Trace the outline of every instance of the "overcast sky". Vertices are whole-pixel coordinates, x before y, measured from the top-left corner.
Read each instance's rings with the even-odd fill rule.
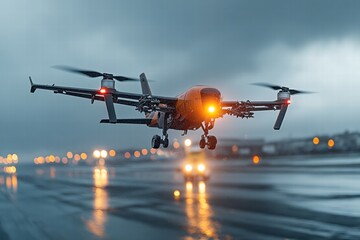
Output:
[[[319,94],[294,96],[281,130],[276,132],[272,129],[278,112],[256,113],[254,119],[244,120],[228,117],[217,121],[214,133],[218,138],[227,137],[274,139],[284,137],[308,136],[316,134],[341,132],[345,130],[359,130],[359,111],[357,107],[360,101],[360,38],[360,1],[267,1],[209,1],[133,1],[96,1],[3,0],[0,9],[0,33],[1,113],[0,122],[1,130],[0,155],[15,152],[28,156],[56,152],[87,150],[100,146],[119,148],[134,146],[149,146],[152,135],[162,133],[159,129],[130,125],[100,125],[99,120],[107,116],[104,103],[100,102],[91,105],[90,101],[39,90],[34,95],[29,92],[30,87],[27,77],[31,75],[35,83],[52,84],[90,88],[98,88],[101,81],[59,71],[50,67],[54,65],[67,65],[128,76],[137,76],[143,72],[156,81],[151,83],[152,91],[157,95],[174,96],[197,84],[205,84],[219,88],[225,100],[274,100],[277,92],[249,85],[255,82],[264,82],[285,85],[296,89],[315,91]],[[130,107],[117,105],[117,117],[143,117]],[[121,83],[116,86],[121,91],[140,92],[140,83]],[[170,130],[170,138],[181,138],[179,133]],[[189,135],[197,140],[203,132],[198,131]]]

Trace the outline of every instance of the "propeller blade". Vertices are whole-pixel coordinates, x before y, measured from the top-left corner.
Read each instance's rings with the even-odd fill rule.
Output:
[[[283,87],[277,85],[273,85],[265,83],[253,83],[252,85],[260,86],[270,88],[274,90],[281,90]]]
[[[92,78],[103,76],[103,74],[99,72],[95,71],[85,70],[75,68],[66,66],[54,66],[54,68],[65,71],[85,75]]]
[[[281,90],[287,92],[288,92],[292,95],[299,94],[307,94],[314,93],[316,92],[304,91],[292,89],[288,89],[290,88],[283,86],[275,85],[264,83],[253,83],[252,85],[260,86],[270,88],[274,90]]]
[[[285,105],[285,104],[281,106],[281,109],[279,113],[275,123],[274,126],[274,130],[279,130],[281,126],[287,110],[288,105]]]
[[[112,94],[105,94],[104,96],[107,109],[109,117],[109,122],[112,123],[116,123],[117,121],[116,115],[114,107],[113,99]]]
[[[291,95],[300,94],[311,94],[316,92],[304,91],[291,89],[289,91]]]
[[[59,65],[57,66],[53,66],[54,68],[69,72],[80,74],[93,78],[99,77],[103,76],[101,77],[108,79],[113,79],[117,80],[121,82],[126,81],[138,81],[140,80],[136,78],[132,78],[124,76],[114,76],[111,74],[106,73],[102,73],[95,71],[79,69],[67,66],[63,66]]]
[[[115,79],[119,81],[138,81],[140,80],[136,78],[132,78],[123,76],[113,76],[113,79]]]

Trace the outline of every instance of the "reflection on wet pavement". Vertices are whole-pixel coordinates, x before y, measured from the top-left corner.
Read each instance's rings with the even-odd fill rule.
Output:
[[[206,188],[206,184],[204,181],[194,182],[187,181],[185,185],[186,193],[185,197],[186,205],[185,209],[188,222],[188,231],[190,235],[184,238],[185,240],[200,239],[218,239],[217,231],[219,227],[217,223],[212,220],[213,215],[211,207],[207,201]],[[194,184],[198,185],[194,189]]]
[[[108,194],[106,188],[108,184],[108,172],[106,168],[101,168],[95,167],[93,175],[94,183],[94,194],[93,209],[92,218],[86,222],[87,228],[95,235],[102,238],[105,237],[105,224],[107,220],[108,198]]]

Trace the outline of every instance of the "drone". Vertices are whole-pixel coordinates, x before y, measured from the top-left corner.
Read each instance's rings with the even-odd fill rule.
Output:
[[[162,129],[162,136],[154,135],[151,141],[151,147],[157,149],[161,145],[166,149],[169,145],[168,129],[183,131],[183,135],[187,134],[188,130],[196,130],[201,128],[203,132],[198,146],[202,149],[206,147],[211,150],[215,149],[217,144],[217,139],[214,135],[209,135],[209,131],[214,128],[215,121],[225,115],[230,115],[239,118],[253,118],[255,112],[272,110],[273,111],[280,110],[274,125],[274,130],[279,130],[281,126],[291,100],[292,95],[308,93],[312,92],[291,89],[287,87],[263,83],[253,83],[256,85],[269,88],[278,91],[276,100],[270,101],[223,101],[221,93],[218,89],[207,86],[196,86],[192,87],[183,93],[175,97],[160,96],[152,94],[148,80],[143,72],[138,79],[124,76],[116,76],[112,74],[86,70],[65,66],[56,66],[56,68],[70,72],[84,75],[91,78],[102,77],[100,89],[89,89],[50,85],[34,84],[29,76],[31,87],[30,92],[33,93],[38,89],[49,90],[57,94],[62,94],[82,98],[90,99],[92,104],[95,101],[101,101],[105,102],[109,119],[102,119],[99,123],[118,124],[139,124]],[[136,110],[144,114],[144,118],[118,119],[116,115],[114,104],[120,104],[134,107]],[[115,81],[122,82],[131,81],[140,82],[142,93],[133,93],[117,91],[115,87]]]

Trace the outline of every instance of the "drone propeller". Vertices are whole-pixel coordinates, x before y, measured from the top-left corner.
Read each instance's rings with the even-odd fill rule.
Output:
[[[291,95],[300,94],[308,94],[313,93],[315,92],[303,91],[299,90],[291,89],[287,87],[276,85],[269,84],[265,83],[253,83],[252,85],[260,86],[269,88],[275,90],[281,90],[285,92],[289,92]]]
[[[101,73],[96,71],[84,70],[66,66],[54,66],[54,68],[70,72],[84,75],[92,78],[101,77],[101,76],[105,79],[114,79],[122,82],[125,81],[139,81],[139,79],[122,76],[114,76],[113,74],[105,73]]]

